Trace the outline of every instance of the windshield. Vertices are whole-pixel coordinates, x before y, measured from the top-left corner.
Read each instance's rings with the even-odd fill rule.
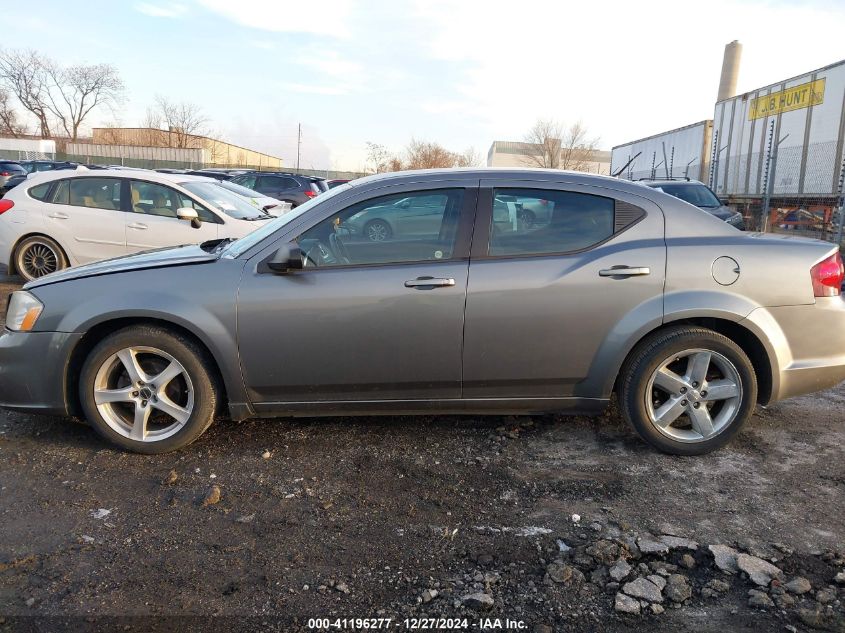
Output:
[[[249,198],[263,198],[268,197],[261,193],[238,184],[228,181],[221,181],[218,185],[241,196]]]
[[[233,258],[237,257],[287,224],[297,219],[318,204],[322,204],[329,199],[350,189],[351,185],[346,184],[332,189],[328,192],[315,197],[285,214],[263,224],[260,228],[229,244],[222,255]]]
[[[225,189],[215,182],[190,181],[181,183],[182,187],[200,198],[209,205],[235,219],[253,219],[266,217],[266,215],[239,195]]]
[[[668,194],[701,208],[717,208],[721,206],[721,203],[714,193],[705,185],[698,183],[683,183],[681,184],[662,184],[656,187]]]

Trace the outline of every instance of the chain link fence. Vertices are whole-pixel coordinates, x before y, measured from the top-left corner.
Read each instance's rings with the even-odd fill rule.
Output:
[[[799,235],[832,242],[843,246],[843,178],[845,174],[845,162],[841,158],[842,144],[836,141],[779,147],[786,137],[776,140],[771,126],[767,137],[764,151],[718,158],[715,149],[709,184],[727,204],[743,214],[748,230]]]
[[[320,169],[297,168],[271,168],[267,166],[240,165],[212,164],[199,161],[186,161],[104,156],[98,156],[62,153],[63,152],[50,153],[10,150],[0,150],[0,159],[17,160],[35,160],[39,159],[75,162],[83,165],[116,166],[146,169],[178,169],[193,170],[205,168],[214,169],[240,169],[262,171],[282,171],[288,173],[320,177],[328,179],[355,179],[368,174],[360,172]]]

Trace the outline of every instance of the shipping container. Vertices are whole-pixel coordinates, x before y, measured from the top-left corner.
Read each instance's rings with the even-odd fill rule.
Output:
[[[836,196],[843,156],[843,137],[845,133],[845,60],[720,102],[715,105],[711,157],[715,157],[712,186],[719,196],[738,202],[763,198],[767,159],[770,134],[775,142],[780,141],[773,166],[771,191],[773,200],[796,197],[831,200]]]
[[[700,122],[613,147],[611,154],[611,175],[626,167],[618,176],[630,180],[671,177],[707,181],[709,174],[709,162],[713,121],[705,120]]]

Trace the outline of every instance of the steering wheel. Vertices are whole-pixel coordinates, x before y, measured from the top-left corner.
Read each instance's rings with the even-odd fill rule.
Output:
[[[335,256],[341,263],[346,264],[351,263],[346,246],[340,236],[336,231],[329,236],[329,245]]]
[[[335,264],[339,261],[330,248],[326,247],[321,241],[315,241],[308,249],[303,251],[303,268],[307,267],[310,261],[314,267],[319,267],[328,264]]]

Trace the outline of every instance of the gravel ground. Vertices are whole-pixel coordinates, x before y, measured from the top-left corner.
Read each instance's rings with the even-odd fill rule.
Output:
[[[0,630],[307,630],[309,618],[393,618],[392,628],[406,629],[405,618],[465,617],[470,631],[510,619],[533,631],[790,631],[816,629],[845,632],[845,385],[836,389],[762,408],[730,446],[708,457],[684,458],[660,455],[642,443],[613,410],[599,419],[546,417],[387,417],[299,420],[219,421],[185,452],[153,457],[122,453],[104,445],[87,426],[65,419],[0,412]],[[737,550],[716,562],[711,545],[727,545]],[[0,279],[3,303],[16,280]]]

